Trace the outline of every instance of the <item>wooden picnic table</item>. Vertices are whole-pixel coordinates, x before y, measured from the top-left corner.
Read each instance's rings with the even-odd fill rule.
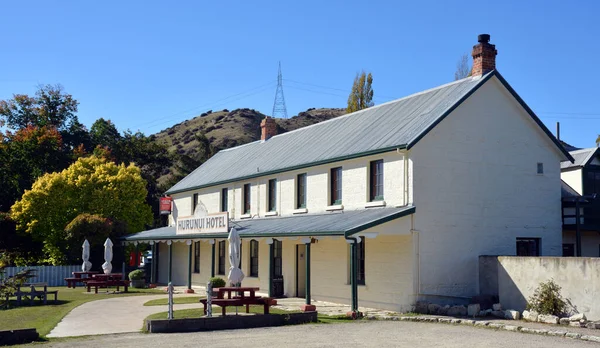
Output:
[[[123,276],[123,274],[121,273],[112,273],[108,274],[93,274],[92,277],[95,280],[121,280]]]
[[[21,305],[22,298],[27,298],[30,300],[30,304],[33,305],[36,297],[43,301],[43,305],[47,304],[47,299],[48,295],[54,295],[54,302],[57,303],[57,296],[58,290],[48,291],[47,288],[47,283],[43,282],[37,283],[26,283],[17,286],[17,289],[14,295],[17,300],[17,306]],[[21,289],[29,287],[31,289],[28,291]],[[9,297],[7,294],[6,298],[7,302]]]
[[[264,305],[264,314],[269,314],[269,310],[270,306],[276,305],[277,301],[271,298],[267,297],[256,296],[256,291],[260,291],[258,287],[221,287],[219,288],[214,288],[212,293],[216,292],[217,296],[212,299],[212,304],[222,307],[222,315],[226,316],[226,307],[231,306],[246,306],[246,313],[249,313],[249,305]],[[204,309],[204,314],[206,314],[207,306],[207,300],[202,298],[199,302],[203,303]],[[235,296],[231,296],[233,292]],[[225,298],[225,294],[227,294],[227,298]],[[249,294],[246,296],[246,291]]]
[[[93,271],[89,271],[85,272],[72,272],[73,277],[64,278],[64,279],[67,283],[67,287],[70,288],[75,288],[78,283],[83,283],[84,285],[86,281],[90,280],[92,276],[98,273],[99,272]]]
[[[124,286],[124,291],[127,292],[130,284],[130,280],[122,280],[123,273],[112,273],[110,274],[96,274],[92,275],[92,278],[86,281],[87,292],[90,292],[92,287],[95,289],[95,293],[98,293],[98,288],[107,288],[110,286],[116,286],[118,292],[120,286]]]
[[[74,272],[76,271],[72,272],[72,273],[75,278],[86,278],[99,273],[96,271],[88,271]],[[87,277],[82,277],[85,276]]]

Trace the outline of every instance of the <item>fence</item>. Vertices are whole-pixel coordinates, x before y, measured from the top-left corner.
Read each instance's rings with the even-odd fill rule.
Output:
[[[5,276],[12,276],[21,271],[28,269],[34,270],[35,277],[30,279],[29,282],[46,282],[50,286],[63,286],[66,284],[63,278],[72,277],[72,271],[81,271],[81,265],[68,265],[66,266],[34,266],[12,267],[8,267],[4,268]]]

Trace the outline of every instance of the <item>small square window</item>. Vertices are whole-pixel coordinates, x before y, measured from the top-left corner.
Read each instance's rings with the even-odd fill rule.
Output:
[[[544,170],[543,163],[539,162],[541,163],[537,163],[537,173],[538,175],[542,175],[544,172]]]

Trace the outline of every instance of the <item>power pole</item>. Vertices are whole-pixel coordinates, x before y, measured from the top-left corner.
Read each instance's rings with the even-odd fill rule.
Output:
[[[282,78],[281,65],[279,61],[279,66],[277,82],[278,82],[276,92],[273,108],[272,115],[273,118],[283,118],[287,119],[288,118],[282,84]]]

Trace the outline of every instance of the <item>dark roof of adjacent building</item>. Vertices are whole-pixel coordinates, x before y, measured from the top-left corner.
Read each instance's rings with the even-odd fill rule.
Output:
[[[581,195],[575,191],[572,187],[562,180],[561,181],[561,197],[564,198],[569,198],[580,197]]]
[[[415,206],[406,206],[395,208],[372,208],[356,210],[331,212],[320,214],[305,214],[282,217],[273,217],[241,220],[230,223],[229,227],[235,227],[242,238],[313,236],[343,236],[347,237],[378,225],[415,213]],[[123,237],[124,241],[146,241],[227,238],[228,233],[212,234],[192,234],[176,235],[176,227],[170,226],[141,232]]]
[[[569,154],[497,71],[493,71],[482,76],[470,77],[402,98],[279,135],[273,137],[266,141],[258,141],[219,152],[171,188],[165,193],[170,194],[278,173],[343,160],[390,151],[400,148],[409,149],[432,129],[490,78],[496,76],[501,82],[563,153],[566,159],[572,160]]]
[[[595,147],[593,148],[587,148],[575,150],[569,152],[574,160],[573,162],[567,161],[561,161],[561,169],[576,168],[585,166],[590,163],[600,148]]]

